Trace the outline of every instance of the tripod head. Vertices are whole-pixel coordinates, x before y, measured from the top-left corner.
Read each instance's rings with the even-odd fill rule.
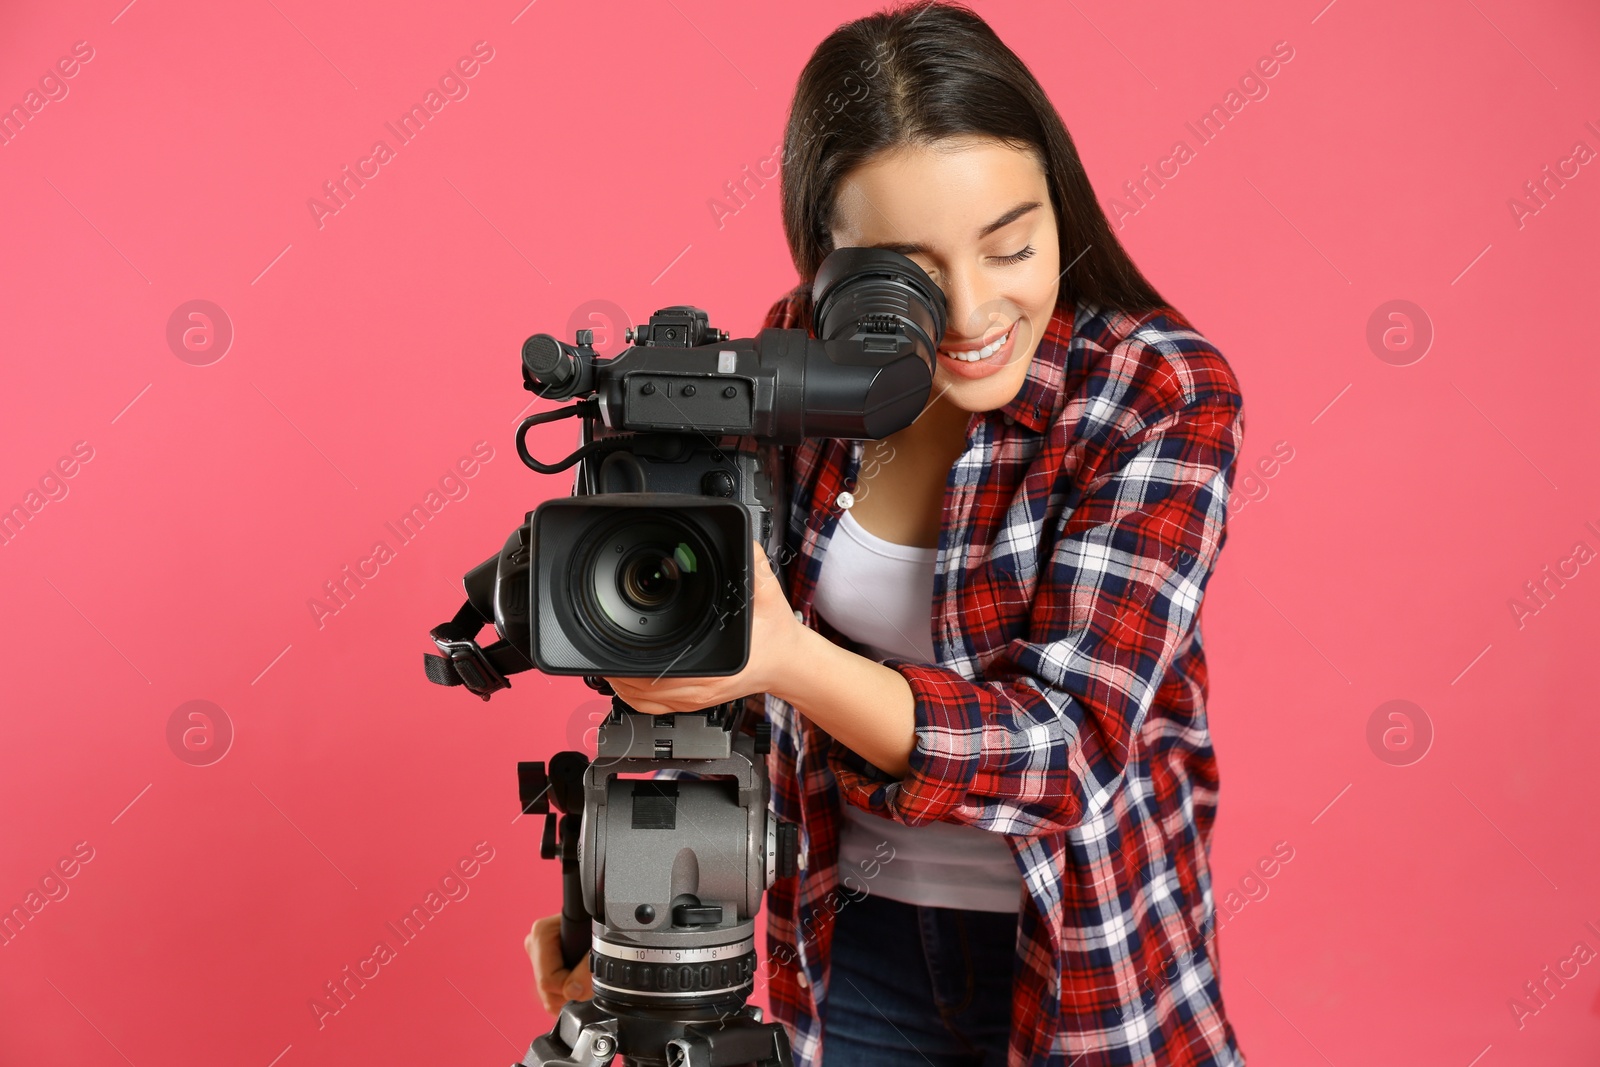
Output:
[[[758,1009],[747,1006],[757,968],[754,922],[762,894],[776,878],[794,873],[798,856],[798,827],[769,815],[765,757],[771,742],[766,722],[749,734],[742,730],[743,701],[678,715],[644,716],[614,696],[612,712],[600,726],[597,759],[573,752],[558,753],[549,763],[518,764],[524,813],[546,815],[542,855],[563,861],[562,953],[568,968],[589,953],[594,1000],[565,1004],[551,1033],[534,1040],[520,1067],[604,1066],[621,1053],[630,1064],[701,1067],[754,1063],[767,1067],[790,1067],[787,1035],[777,1023],[762,1023]]]

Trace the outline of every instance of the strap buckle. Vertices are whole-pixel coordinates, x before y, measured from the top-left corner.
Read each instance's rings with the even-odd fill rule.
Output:
[[[437,629],[431,635],[436,645],[449,660],[462,684],[470,691],[486,702],[493,692],[511,687],[509,682],[473,638],[451,638],[440,636]]]

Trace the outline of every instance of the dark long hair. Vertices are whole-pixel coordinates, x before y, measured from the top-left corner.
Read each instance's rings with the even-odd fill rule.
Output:
[[[786,128],[781,183],[784,228],[796,268],[807,290],[832,243],[830,232],[837,184],[842,176],[882,151],[909,144],[928,144],[947,137],[991,137],[1017,147],[1031,148],[1043,166],[1057,218],[1063,274],[1060,302],[1075,298],[1133,314],[1168,306],[1118,241],[1093,190],[1066,127],[1034,75],[974,11],[953,2],[919,2],[882,11],[837,27],[816,49],[800,74]]]

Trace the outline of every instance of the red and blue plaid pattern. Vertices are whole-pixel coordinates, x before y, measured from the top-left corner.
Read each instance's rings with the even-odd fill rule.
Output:
[[[936,664],[890,660],[916,694],[916,744],[904,779],[887,776],[769,694],[764,703],[774,742],[770,763],[774,811],[801,826],[803,870],[768,890],[768,971],[773,1012],[791,1028],[799,1067],[819,1066],[833,916],[855,892],[839,884],[837,857],[842,802],[912,826],[942,819],[1005,834],[1022,876],[1009,1064],[1013,1067],[1240,1067],[1245,1062],[1222,1007],[1209,847],[1219,779],[1205,711],[1207,673],[1198,621],[1204,588],[1224,542],[1226,506],[1242,434],[1242,400],[1234,373],[1221,354],[1172,309],[1139,316],[1063,303],[1048,324],[1019,393],[1005,408],[972,416],[965,447],[947,478],[932,607]],[[861,444],[824,438],[781,450],[790,497],[781,562],[785,591],[802,621],[834,636],[812,613],[816,580],[841,511],[838,495],[855,487]],[[803,287],[774,304],[764,325],[803,328],[810,320]]]

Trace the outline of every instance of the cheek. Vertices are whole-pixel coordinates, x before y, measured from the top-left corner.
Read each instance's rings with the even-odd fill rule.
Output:
[[[1032,307],[1024,307],[1025,322],[1017,328],[1026,332],[1018,334],[1011,360],[1003,374],[1010,381],[1019,385],[1026,374],[1027,367],[1040,348],[1045,330],[1050,319],[1049,310]]]
[[[1047,317],[1059,298],[1063,272],[1057,233],[1053,231],[1034,237],[1034,243],[1041,250],[1026,263],[1030,269],[1019,279],[1018,294],[1019,304],[1033,313],[1043,312]]]
[[[1025,352],[1031,355],[1039,346],[1053,316],[1060,293],[1059,285],[1047,278],[1039,285],[1017,291],[1012,299],[1025,316],[1028,346]],[[1016,357],[1021,358],[1025,353],[1020,348]]]

